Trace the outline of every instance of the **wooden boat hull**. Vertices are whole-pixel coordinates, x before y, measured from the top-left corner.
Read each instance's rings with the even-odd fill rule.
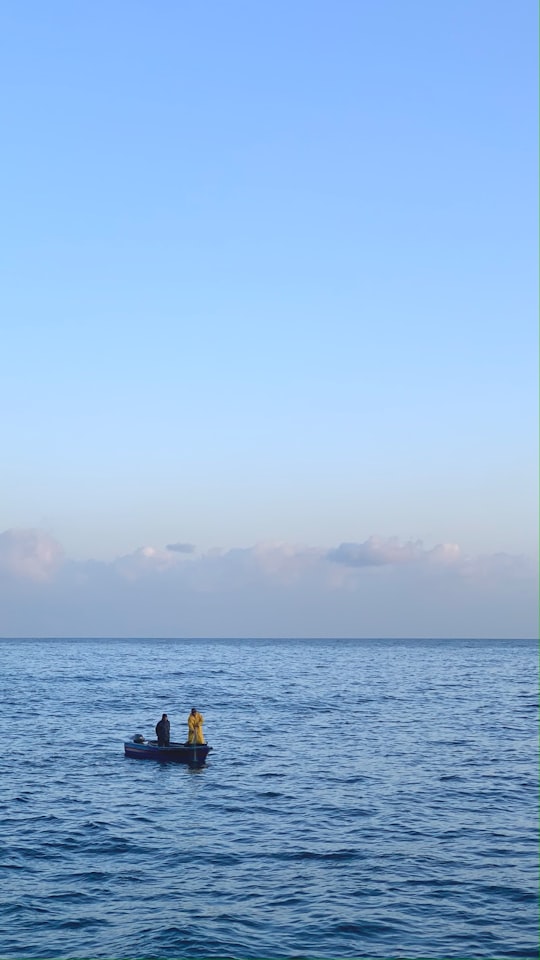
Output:
[[[135,759],[151,759],[160,762],[177,762],[195,765],[204,763],[205,759],[212,748],[206,744],[199,744],[189,745],[177,743],[171,743],[165,747],[158,746],[156,741],[146,741],[142,743],[131,741],[124,743],[125,756]]]

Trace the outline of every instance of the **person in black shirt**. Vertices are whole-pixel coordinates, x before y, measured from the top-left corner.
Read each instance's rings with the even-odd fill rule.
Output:
[[[155,730],[158,740],[158,746],[168,746],[170,741],[170,723],[166,714],[164,713],[161,720],[156,724]]]

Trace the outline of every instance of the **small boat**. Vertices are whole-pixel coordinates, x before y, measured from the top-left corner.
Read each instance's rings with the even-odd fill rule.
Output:
[[[207,744],[192,744],[171,742],[166,746],[158,746],[157,740],[145,740],[141,734],[136,734],[131,741],[124,742],[125,757],[140,759],[151,759],[163,762],[180,762],[192,765],[200,765],[204,762],[208,754],[213,748]]]

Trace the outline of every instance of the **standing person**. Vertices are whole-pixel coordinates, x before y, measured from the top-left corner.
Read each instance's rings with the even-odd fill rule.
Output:
[[[192,707],[191,711],[188,717],[188,743],[193,744],[204,744],[203,728],[202,727],[204,720],[203,716],[199,713],[195,707]]]
[[[170,723],[166,714],[164,713],[161,719],[156,725],[155,730],[158,740],[158,746],[168,746],[170,741]]]

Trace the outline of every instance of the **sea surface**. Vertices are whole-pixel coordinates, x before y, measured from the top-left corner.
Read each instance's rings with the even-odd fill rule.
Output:
[[[1,640],[0,869],[0,958],[109,958],[134,960],[170,958],[532,958],[538,956],[538,648],[533,641],[319,640],[213,641],[129,640]],[[150,737],[163,711],[170,715],[172,739],[185,740],[187,715],[193,704],[204,714],[206,738],[214,749],[203,769],[124,758],[123,742],[138,732]]]

